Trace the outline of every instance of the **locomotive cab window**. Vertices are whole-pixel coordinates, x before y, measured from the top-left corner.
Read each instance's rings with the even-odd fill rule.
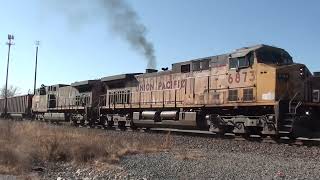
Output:
[[[187,65],[181,65],[181,73],[186,73],[190,72],[190,64],[185,64]]]
[[[250,53],[245,56],[241,57],[230,58],[229,61],[229,69],[237,69],[246,68],[253,64],[254,63],[254,59],[252,53]]]
[[[245,57],[240,57],[242,58],[238,58],[238,68],[245,68],[249,66],[249,60]]]
[[[229,69],[237,69],[249,67],[250,63],[248,58],[246,57],[239,57],[237,58],[231,58],[229,61]]]
[[[42,95],[46,95],[46,89],[43,87],[42,86],[39,90],[39,94]]]
[[[233,58],[229,60],[229,68],[232,69],[236,69],[238,66],[238,62],[237,58]]]

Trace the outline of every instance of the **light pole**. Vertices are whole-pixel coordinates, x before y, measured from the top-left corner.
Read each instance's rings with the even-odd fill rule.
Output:
[[[8,96],[7,92],[8,94],[8,74],[9,68],[10,54],[11,46],[14,45],[13,40],[14,40],[14,36],[10,34],[8,34],[8,42],[6,43],[8,46],[8,50],[7,65],[6,77],[5,92],[5,102],[4,115],[7,116],[7,97],[8,99],[7,95]]]
[[[37,72],[37,66],[38,56],[38,52],[40,41],[36,41],[35,43],[36,47],[36,51],[35,62],[35,68],[34,83],[34,90],[33,94],[35,95],[36,91],[36,86]]]

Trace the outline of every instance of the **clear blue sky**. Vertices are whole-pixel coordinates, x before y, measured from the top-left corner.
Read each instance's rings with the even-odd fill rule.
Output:
[[[285,49],[293,56],[295,61],[307,64],[311,71],[320,71],[319,59],[320,45],[320,1],[316,0],[263,0],[259,1],[249,0],[151,0],[127,0],[140,17],[140,21],[148,28],[147,36],[154,44],[158,64],[158,68],[170,66],[175,62],[224,53],[245,46],[262,43],[277,46]],[[26,93],[29,89],[33,90],[33,80],[35,48],[34,44],[35,40],[40,40],[39,58],[38,85],[42,84],[71,83],[75,81],[99,78],[115,74],[133,72],[143,72],[146,66],[142,56],[138,54],[122,39],[114,35],[106,26],[107,19],[101,18],[97,12],[96,18],[77,25],[71,25],[64,13],[58,12],[50,0],[30,0],[26,1],[20,0],[0,0],[0,85],[5,84],[5,76],[7,53],[6,39],[8,33],[13,33],[15,37],[15,45],[12,49],[9,76],[9,84],[20,87],[21,93]],[[66,10],[74,8],[70,4]],[[80,21],[83,17],[77,17]]]

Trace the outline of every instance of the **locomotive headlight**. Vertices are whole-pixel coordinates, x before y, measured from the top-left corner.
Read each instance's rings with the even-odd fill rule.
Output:
[[[310,112],[308,111],[305,112],[306,115],[310,115]]]
[[[299,69],[299,73],[302,79],[303,78],[305,77],[305,67],[300,67]]]

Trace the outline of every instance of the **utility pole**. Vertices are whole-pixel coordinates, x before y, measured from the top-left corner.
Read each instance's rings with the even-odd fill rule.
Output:
[[[10,56],[11,46],[14,45],[13,40],[14,40],[14,36],[10,34],[8,34],[8,42],[6,44],[8,45],[8,49],[7,64],[6,78],[5,91],[5,102],[4,115],[7,116],[7,105],[8,93],[7,95],[8,91],[7,93],[8,89],[8,78],[9,66]]]
[[[34,83],[34,90],[33,94],[35,95],[36,91],[36,86],[37,74],[37,70],[38,56],[38,52],[40,41],[36,41],[35,43],[36,47],[36,51],[35,62],[35,68]]]

